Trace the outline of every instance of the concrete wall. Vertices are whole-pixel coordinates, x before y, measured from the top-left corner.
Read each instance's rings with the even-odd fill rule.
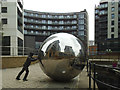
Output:
[[[112,2],[108,2],[108,14],[109,12],[108,17],[108,29],[107,38],[112,38],[111,35],[112,34],[114,34],[114,38],[118,38],[118,2],[115,2],[113,5]],[[111,16],[113,13],[115,16],[112,20]],[[115,9],[113,12],[111,9],[113,6]],[[111,28],[114,28],[114,32],[111,32]],[[111,24],[111,21],[114,21],[114,25]]]
[[[2,67],[3,69],[8,68],[14,68],[23,66],[23,65],[26,60],[27,56],[3,56],[2,59]],[[37,59],[37,61],[30,63],[33,64],[38,62],[38,61]]]

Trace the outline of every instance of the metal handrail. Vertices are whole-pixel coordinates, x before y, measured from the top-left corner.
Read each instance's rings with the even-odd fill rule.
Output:
[[[0,54],[1,52],[2,56],[17,56],[21,55],[19,56],[23,55],[23,56],[27,54],[29,54],[29,52],[34,52],[36,54],[38,51],[38,49],[34,49],[29,47],[23,47],[17,46],[19,47],[6,46],[0,46],[1,49]],[[18,55],[14,55],[14,54],[16,51],[14,50],[17,50],[19,54]],[[4,48],[6,50],[2,50]],[[10,54],[11,52],[12,54],[13,55]],[[11,50],[12,48],[12,52]]]
[[[120,88],[109,84],[103,82],[99,80],[92,77],[91,78],[97,82],[98,82],[107,86],[112,88],[117,89],[119,90]]]
[[[89,63],[89,75],[88,73],[89,79],[89,89],[91,89],[91,79],[93,79],[93,89],[95,90],[95,82],[101,83],[102,84],[110,88],[111,88],[115,89],[120,90],[120,88],[113,85],[111,85],[107,83],[101,81],[97,79],[96,78],[96,66],[102,67],[105,68],[119,70],[120,72],[120,68],[108,67],[101,65],[95,64],[94,62],[93,67],[94,65],[93,70],[93,77],[91,73],[92,69],[91,71],[91,65],[92,65],[90,61]]]

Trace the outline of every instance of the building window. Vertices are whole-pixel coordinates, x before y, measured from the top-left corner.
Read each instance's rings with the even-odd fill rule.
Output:
[[[77,22],[78,21],[74,20],[73,19],[72,24],[76,24]]]
[[[23,40],[18,37],[18,47],[22,47],[23,49]]]
[[[116,3],[114,2],[116,1],[112,0],[111,5],[114,5]]]
[[[52,21],[50,20],[48,20],[48,24],[52,24]]]
[[[1,10],[2,8],[1,12],[3,13],[7,13],[7,7],[2,7]]]
[[[37,24],[35,27],[38,29],[38,28]]]
[[[95,15],[95,18],[98,19],[100,17],[97,15]]]
[[[64,24],[64,21],[59,21],[59,24]]]
[[[31,25],[30,27],[33,28],[35,26]]]
[[[113,15],[112,13],[111,18],[114,19],[115,17],[114,13]]]
[[[73,15],[73,18],[77,18],[77,15]]]
[[[84,24],[84,20],[79,20],[79,24]]]
[[[59,16],[59,18],[64,18],[64,16]]]
[[[95,14],[99,13],[99,10],[96,9],[95,12]]]
[[[101,10],[100,13],[100,15],[102,15],[106,14],[106,11],[105,10]]]
[[[94,48],[91,48],[92,51],[94,51]]]
[[[5,19],[2,19],[2,24],[7,24],[7,18],[3,18]]]
[[[111,34],[111,38],[114,38],[114,34]]]
[[[54,18],[58,18],[57,14],[56,16],[55,14]]]
[[[80,15],[79,13],[79,18],[84,18],[84,14],[82,12]]]
[[[111,21],[111,25],[114,25],[114,21]]]
[[[42,15],[42,18],[46,18],[46,15]]]
[[[108,7],[108,4],[106,3],[103,4],[102,5],[101,3],[100,8],[104,8]]]
[[[114,28],[111,28],[111,32],[114,32]]]
[[[79,30],[84,30],[84,25],[79,25]]]
[[[79,31],[78,34],[80,35],[84,35],[84,31]]]
[[[42,29],[46,29],[46,26],[42,26]]]
[[[18,55],[23,55],[23,40],[18,37]]]
[[[52,18],[53,16],[52,15],[48,15],[48,18]]]
[[[51,30],[52,28],[52,26],[48,26],[48,30]]]
[[[35,14],[31,13],[31,17],[32,16]]]
[[[76,26],[72,26],[72,29],[76,29],[77,27]]]
[[[39,49],[41,44],[43,43],[41,42],[35,42],[35,48],[38,49]]]
[[[70,15],[67,15],[67,18],[70,18]]]
[[[34,33],[34,31],[31,31],[31,33]]]
[[[33,22],[33,19],[31,19],[31,22]]]
[[[59,29],[61,30],[65,27],[62,26],[60,26]],[[68,27],[67,28],[68,30]]]
[[[38,17],[38,14],[35,14],[36,17]]]
[[[45,25],[46,21],[47,20],[42,20],[42,24],[43,22]]]
[[[115,10],[114,6],[113,8],[112,6],[111,11],[114,12]]]
[[[70,29],[69,25],[68,27],[67,25],[67,29]],[[63,26],[63,28],[64,28],[64,27]]]
[[[39,32],[37,31],[34,33],[39,34]]]
[[[2,55],[10,55],[10,36],[5,36],[3,37],[2,38]]]

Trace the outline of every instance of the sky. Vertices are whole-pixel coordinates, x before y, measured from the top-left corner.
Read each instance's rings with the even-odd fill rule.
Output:
[[[45,12],[56,12],[60,13],[75,12],[79,12],[84,10],[85,9],[87,10],[89,17],[88,16],[89,20],[88,18],[89,22],[89,40],[94,40],[94,13],[95,5],[98,5],[100,1],[101,0],[23,0],[24,2],[24,9],[32,10],[36,11]]]

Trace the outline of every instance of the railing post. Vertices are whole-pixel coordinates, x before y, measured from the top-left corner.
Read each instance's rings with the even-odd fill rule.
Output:
[[[89,62],[89,90],[91,90],[91,62]]]
[[[87,73],[88,71],[88,57],[87,59]]]
[[[95,85],[96,75],[95,66],[95,62],[93,66],[94,71],[93,82],[93,89],[95,90]]]

